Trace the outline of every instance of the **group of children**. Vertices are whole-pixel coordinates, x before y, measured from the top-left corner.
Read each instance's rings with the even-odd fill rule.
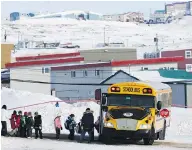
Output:
[[[35,129],[35,138],[38,138],[40,136],[41,140],[42,138],[42,133],[41,128],[42,130],[42,124],[41,115],[38,114],[38,112],[35,112],[35,116],[34,119],[31,112],[24,112],[24,115],[22,115],[22,111],[18,111],[18,113],[14,110],[10,120],[12,131],[11,130],[10,135],[13,136],[13,135],[19,137],[27,138],[31,138],[32,136],[32,130]]]
[[[64,124],[65,128],[65,129],[69,130],[68,140],[74,140],[74,136],[75,132],[76,129],[76,133],[80,134],[80,141],[81,143],[84,139],[86,131],[87,133],[88,131],[89,137],[88,143],[89,142],[94,140],[94,126],[97,131],[99,134],[99,116],[96,122],[94,124],[94,119],[93,112],[89,109],[91,108],[87,108],[83,115],[83,116],[79,123],[76,123],[75,118],[74,120],[75,116],[74,114],[70,114],[67,118]],[[61,116],[57,116],[54,120],[54,122],[56,133],[56,139],[58,139],[59,141],[60,135],[60,131],[63,129],[61,123]]]
[[[22,111],[18,111],[18,113],[14,110],[12,115],[11,116],[10,121],[12,130],[9,134],[10,136],[14,136],[26,138],[31,138],[32,136],[32,130],[35,129],[35,136],[36,140],[39,136],[41,139],[43,138],[42,133],[42,120],[41,115],[37,114],[39,113],[37,112],[34,113],[34,119],[31,112],[24,112],[24,114],[23,116]],[[94,124],[94,119],[93,112],[89,109],[91,108],[87,108],[85,112],[84,111],[83,116],[80,122],[78,123],[76,123],[74,114],[70,114],[67,118],[64,124],[65,129],[69,130],[68,140],[74,140],[75,131],[75,129],[78,134],[81,134],[80,139],[81,142],[84,138],[87,131],[89,135],[89,142],[94,139],[94,126],[99,133],[99,118]],[[54,119],[54,123],[56,134],[56,139],[60,140],[60,134],[63,129],[61,121],[61,116],[59,115]]]

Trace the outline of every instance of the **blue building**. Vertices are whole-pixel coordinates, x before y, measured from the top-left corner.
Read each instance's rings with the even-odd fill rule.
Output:
[[[14,12],[10,14],[10,21],[13,21],[21,19],[20,18],[20,13],[18,12]]]
[[[26,18],[30,17],[34,17],[36,15],[33,13],[22,13],[16,12],[12,12],[10,15],[10,21],[15,21],[21,19],[22,17],[26,17]]]

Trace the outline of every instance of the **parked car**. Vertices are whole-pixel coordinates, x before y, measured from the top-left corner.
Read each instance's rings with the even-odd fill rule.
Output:
[[[71,43],[68,43],[64,44],[60,44],[60,48],[80,48],[80,46],[78,45],[74,45]]]
[[[1,83],[9,83],[10,81],[10,70],[6,69],[2,69],[1,72]]]

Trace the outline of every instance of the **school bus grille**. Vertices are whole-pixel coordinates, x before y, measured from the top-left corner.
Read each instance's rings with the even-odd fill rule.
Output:
[[[139,121],[132,119],[116,119],[117,125],[117,129],[120,130],[125,130],[136,131],[137,122]]]

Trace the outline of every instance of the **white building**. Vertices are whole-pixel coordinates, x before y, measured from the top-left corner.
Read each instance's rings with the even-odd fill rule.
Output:
[[[169,16],[169,15],[165,13],[165,10],[157,10],[152,14],[150,14],[150,23],[156,23],[154,24],[159,23],[166,23]]]
[[[70,63],[76,64],[80,63],[85,60],[83,59],[85,58],[81,57],[79,52],[75,53],[55,54],[44,55],[34,56],[21,57],[17,57],[15,58],[16,62],[11,62],[13,63],[6,64],[6,68],[10,68],[10,87],[17,90],[21,90],[28,91],[36,93],[50,94],[51,84],[50,85],[51,77],[51,72],[50,68],[54,66],[61,66],[66,65]]]
[[[174,16],[178,17],[177,16],[177,15],[181,16],[181,15],[185,16],[183,15],[191,15],[192,13],[192,9],[191,5],[192,7],[192,2],[190,1],[186,2],[177,2],[170,4],[166,4],[165,7],[166,14]]]
[[[120,21],[125,22],[144,22],[144,17],[143,13],[137,12],[127,12],[129,13],[125,13],[121,15],[123,17],[121,18],[122,20]]]
[[[121,15],[119,14],[113,14],[111,15],[103,15],[103,20],[110,21],[121,21]]]
[[[103,19],[107,21],[113,21],[128,22],[144,22],[144,17],[143,13],[137,12],[129,12],[121,14],[105,15],[104,14]]]
[[[33,17],[34,19],[39,18],[66,18],[75,19],[90,20],[102,20],[103,17],[102,14],[97,13],[89,11],[73,10],[69,11],[67,11],[54,13],[50,13],[37,15],[34,17]]]
[[[111,84],[119,82],[128,81],[146,80],[153,81],[160,81],[158,82],[166,81],[165,79],[171,81],[175,81],[172,79],[162,78],[157,71],[150,71],[153,70],[157,70],[164,67],[171,68],[177,68],[177,62],[182,60],[182,57],[176,57],[174,58],[169,58],[165,59],[163,58],[153,59],[135,60],[119,61],[103,62],[91,63],[72,65],[56,67],[51,67],[51,74],[52,90],[55,91],[55,96],[63,100],[79,100],[77,99],[85,100],[94,98],[95,89],[100,88],[104,91],[106,91],[107,87]]]

